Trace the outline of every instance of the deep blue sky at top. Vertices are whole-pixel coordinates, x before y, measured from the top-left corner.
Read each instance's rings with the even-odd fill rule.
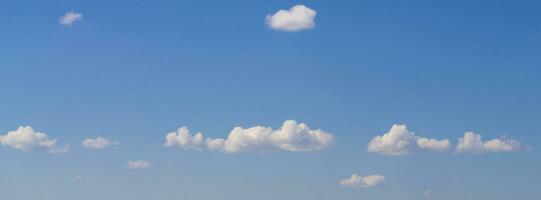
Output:
[[[535,198],[541,162],[539,152],[541,108],[541,1],[283,1],[271,0],[219,1],[117,1],[95,0],[63,1],[28,1],[4,0],[0,3],[0,135],[26,124],[74,147],[67,156],[22,153],[4,148],[0,148],[0,171],[11,171],[11,175],[0,176],[0,187],[15,191],[30,185],[41,189],[36,196],[13,195],[9,199],[24,199],[48,196],[52,199],[68,199],[99,191],[103,200],[118,197],[176,199],[159,191],[175,188],[189,199],[268,199],[278,191],[284,191],[273,197],[285,199],[395,199],[399,197],[415,199],[426,189],[438,190],[441,199],[510,199],[512,194],[527,200]],[[294,119],[335,134],[337,144],[329,150],[299,154],[227,155],[166,149],[161,148],[165,134],[183,125],[210,136],[223,137],[235,126],[250,127],[256,125],[278,127],[285,119]],[[476,131],[488,139],[504,135],[521,141],[533,150],[509,155],[462,156],[423,154],[397,158],[366,154],[366,145],[373,136],[386,132],[393,123],[404,123],[413,131],[422,135],[450,139],[453,144],[466,131]],[[316,28],[292,33],[273,30],[265,26],[265,16],[297,4],[303,4],[317,11]],[[356,191],[340,188],[336,180],[352,174],[384,173],[392,181],[383,189]],[[78,145],[82,139],[99,135],[113,138],[121,143],[117,150],[104,157],[86,151]],[[146,159],[158,164],[153,170],[131,175],[121,167],[130,159]],[[69,27],[58,25],[58,18],[68,11],[82,12],[83,20]],[[88,178],[87,188],[69,183],[71,176],[81,175]],[[116,190],[103,186],[109,184],[127,184],[125,188]],[[147,188],[126,196],[126,191]],[[37,171],[39,165],[52,166]]]

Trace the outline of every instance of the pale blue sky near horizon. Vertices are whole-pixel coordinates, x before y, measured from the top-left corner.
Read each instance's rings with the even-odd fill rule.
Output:
[[[349,199],[393,200],[442,199],[536,200],[541,195],[537,188],[541,175],[540,137],[541,101],[541,1],[479,1],[266,1],[262,0],[204,1],[144,0],[126,1],[27,1],[5,0],[0,3],[0,135],[27,125],[72,148],[63,156],[40,151],[22,151],[0,145],[0,199],[21,200],[161,199],[242,200],[296,199],[300,200]],[[183,126],[211,137],[225,137],[234,126],[250,127],[259,125],[277,128],[288,118],[334,134],[335,144],[324,150],[307,152],[223,153],[163,147],[165,134]],[[367,152],[367,144],[373,137],[387,132],[393,124],[406,124],[410,130],[421,136],[450,139],[451,145],[447,152],[416,152],[403,156],[387,156]],[[520,141],[525,146],[521,151],[479,154],[454,154],[454,147],[467,130],[481,134],[484,140],[505,137]],[[274,30],[265,25],[265,17],[281,9],[289,9],[298,3],[317,11],[314,29],[292,32]],[[385,176],[385,183],[377,187],[351,188],[341,186],[339,182],[355,173],[361,175],[380,174]],[[101,150],[90,150],[80,146],[83,139],[99,136],[108,138],[120,144]],[[70,26],[59,25],[58,18],[70,11],[81,13],[84,17]],[[127,169],[127,160],[147,160],[152,167],[137,170]],[[426,190],[431,190],[431,197],[423,196]]]

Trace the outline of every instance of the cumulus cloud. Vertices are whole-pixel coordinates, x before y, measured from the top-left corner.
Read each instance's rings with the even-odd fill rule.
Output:
[[[341,179],[340,184],[345,187],[357,187],[364,188],[377,186],[382,184],[386,181],[385,180],[384,176],[378,175],[370,175],[363,177],[356,175],[358,174],[354,174],[349,178]]]
[[[213,151],[225,153],[252,152],[261,152],[281,150],[294,152],[301,151],[312,151],[325,149],[333,144],[335,137],[331,134],[319,129],[314,130],[309,128],[306,124],[297,122],[293,120],[288,120],[283,123],[281,128],[277,130],[267,127],[258,126],[249,128],[236,127],[232,129],[227,138],[209,138],[203,139],[203,134],[199,133],[192,136],[186,127],[179,128],[176,132],[168,133],[165,138],[164,146],[170,147],[177,146],[182,148],[203,150],[206,149]]]
[[[76,22],[82,20],[82,14],[80,13],[76,13],[72,11],[65,13],[64,15],[60,17],[58,21],[60,24],[68,26],[71,25]]]
[[[42,149],[46,150],[51,153],[65,153],[69,150],[69,146],[59,147],[56,139],[51,139],[44,133],[39,132],[35,131],[32,127],[28,126],[22,126],[17,129],[9,132],[5,135],[0,135],[0,143],[4,146],[8,146],[16,149],[25,151],[29,150],[38,149]]]
[[[394,124],[391,128],[388,133],[375,137],[369,142],[367,150],[370,152],[377,153],[385,155],[405,155],[410,153],[413,149],[436,151],[446,151],[449,147],[450,143],[447,139],[443,140],[440,140],[416,136],[414,132],[409,131],[405,125],[398,125]]]
[[[113,141],[110,141],[109,139],[101,137],[94,138],[96,139],[90,138],[85,139],[80,143],[85,147],[91,149],[101,149],[114,145],[118,145],[118,143]]]
[[[138,160],[134,161],[130,160],[128,162],[128,168],[131,169],[142,169],[150,167],[150,162],[142,160]]]
[[[470,153],[479,154],[493,152],[512,152],[521,150],[522,146],[520,142],[515,140],[502,138],[503,139],[495,139],[487,141],[482,141],[481,135],[477,134],[473,132],[466,132],[463,137],[459,139],[459,143],[456,147],[456,153]]]
[[[203,141],[203,137],[201,133],[196,133],[193,137],[190,133],[188,128],[186,127],[181,127],[175,132],[168,133],[166,136],[166,141],[163,145],[169,147],[175,146],[179,146],[184,148],[201,150],[202,148]]]
[[[273,29],[277,30],[288,31],[298,31],[315,28],[315,23],[316,11],[303,5],[297,5],[287,10],[278,10],[275,14],[266,16],[266,21],[267,25]]]

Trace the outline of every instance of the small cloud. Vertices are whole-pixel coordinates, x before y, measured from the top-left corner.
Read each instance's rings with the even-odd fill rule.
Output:
[[[471,153],[478,154],[494,152],[513,152],[521,150],[522,146],[520,142],[515,140],[503,138],[499,139],[495,139],[487,141],[482,141],[481,135],[473,132],[466,132],[463,137],[459,139],[459,143],[456,147],[456,153]]]
[[[142,160],[138,160],[134,161],[130,160],[129,162],[128,160],[128,168],[131,169],[142,169],[150,167],[150,163],[147,161]]]
[[[304,30],[311,29],[315,27],[315,19],[317,12],[303,5],[297,5],[287,10],[278,10],[275,14],[266,16],[266,22],[269,27],[276,30],[289,31],[299,31]]]
[[[163,145],[167,147],[177,146],[188,149],[194,149],[201,150],[203,142],[203,137],[201,133],[197,133],[192,137],[187,127],[181,127],[175,132],[168,133],[166,136],[166,141]]]
[[[257,126],[249,128],[235,127],[229,134],[227,138],[208,138],[204,139],[202,133],[196,133],[193,137],[185,126],[174,132],[168,133],[165,138],[164,146],[169,147],[177,146],[183,148],[200,150],[207,149],[213,151],[225,153],[254,152],[263,152],[281,150],[293,152],[304,151],[313,151],[325,149],[332,145],[335,137],[331,134],[319,129],[310,129],[305,123],[298,123],[293,120],[286,120],[283,124],[281,128],[277,130],[267,127]]]
[[[66,154],[70,149],[71,148],[70,145],[65,145],[62,147],[53,148],[48,151],[49,153],[58,154]]]
[[[424,196],[428,198],[429,197],[432,195],[432,191],[431,190],[427,190],[424,192]]]
[[[6,135],[0,135],[0,143],[3,146],[8,146],[18,150],[26,151],[36,149],[42,149],[46,150],[50,153],[62,154],[68,152],[70,148],[68,144],[63,147],[57,146],[57,139],[51,139],[44,133],[39,132],[35,131],[32,127],[28,126],[21,126],[16,130],[8,132]]]
[[[363,177],[356,175],[358,174],[354,174],[349,178],[345,178],[340,181],[340,185],[344,186],[345,187],[356,187],[363,188],[374,187],[382,184],[386,181],[385,180],[384,176],[378,175],[370,175]]]
[[[111,141],[106,138],[100,137],[98,137],[94,139],[90,138],[84,139],[81,143],[85,148],[94,149],[101,149],[114,145],[118,145],[118,142]]]
[[[416,136],[415,133],[408,130],[406,125],[400,125],[394,124],[388,132],[380,136],[376,136],[369,142],[367,150],[370,152],[377,153],[384,155],[406,155],[410,153],[415,149],[421,150],[438,151],[445,151],[449,149],[450,143],[447,139],[441,140]]]
[[[82,16],[83,17],[81,13],[76,13],[72,11],[65,13],[65,15],[61,16],[58,21],[61,25],[64,25],[69,26],[78,21],[82,20]]]

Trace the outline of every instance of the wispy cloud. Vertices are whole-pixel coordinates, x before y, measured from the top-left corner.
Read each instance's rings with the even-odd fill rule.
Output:
[[[118,145],[118,142],[110,141],[109,139],[101,137],[94,138],[96,139],[90,138],[84,139],[81,143],[85,148],[94,149],[103,149],[113,145]]]
[[[356,174],[352,174],[350,178],[346,178],[341,180],[340,183],[342,186],[349,187],[354,187],[363,188],[374,187],[382,184],[386,181],[385,180],[384,176],[378,175],[370,175],[363,177],[360,176]]]
[[[425,190],[424,195],[427,199],[428,198],[432,196],[432,191],[430,190]]]
[[[81,13],[77,13],[75,12],[71,11],[64,14],[64,15],[59,18],[58,22],[62,25],[70,26],[71,25],[78,21],[82,20],[83,15]]]
[[[130,160],[128,162],[128,166],[126,166],[130,169],[144,169],[150,167],[150,162],[142,160],[138,160],[134,161]]]

